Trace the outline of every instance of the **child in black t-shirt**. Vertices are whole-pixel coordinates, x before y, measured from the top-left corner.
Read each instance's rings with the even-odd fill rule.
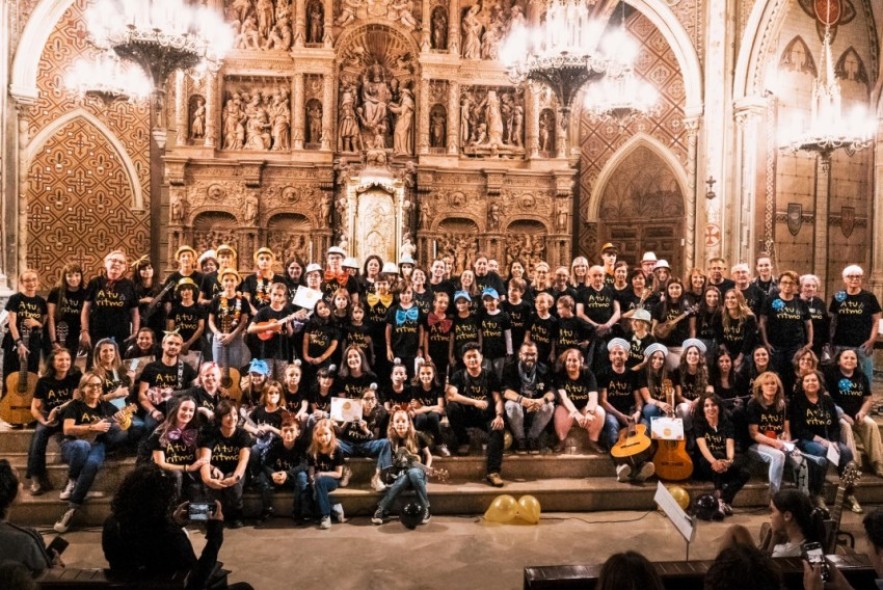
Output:
[[[276,282],[270,288],[270,304],[258,310],[247,330],[248,334],[255,334],[257,339],[255,350],[257,357],[265,361],[270,369],[270,377],[276,379],[283,379],[287,367],[293,356],[291,336],[303,327],[303,324],[294,319],[294,309],[288,301],[288,288],[283,282]],[[306,319],[306,312],[298,312],[300,318]]]
[[[180,354],[186,354],[190,351],[200,351],[201,338],[205,328],[205,312],[197,305],[198,285],[191,278],[182,278],[175,288],[176,299],[171,305],[166,317],[166,331],[173,331],[177,330],[183,341]]]
[[[460,355],[465,345],[472,343],[477,344],[480,350],[481,340],[479,323],[471,307],[472,297],[465,291],[457,291],[454,296],[456,312],[453,318],[453,344],[449,361],[453,371],[462,368],[463,364]]]
[[[413,300],[413,289],[407,285],[399,294],[399,303],[391,308],[387,314],[385,331],[386,343],[386,359],[391,363],[398,357],[410,376],[414,374],[414,359],[421,354],[421,347],[423,340],[423,329],[420,310]]]
[[[294,500],[292,508],[292,517],[298,520],[312,520],[312,499],[309,494],[307,456],[307,437],[302,435],[302,428],[294,414],[283,411],[279,438],[275,438],[261,460],[261,467],[257,477],[258,486],[261,492],[263,508],[260,520],[264,520],[273,514],[272,496],[275,489],[294,489]]]
[[[303,344],[303,360],[315,370],[332,364],[332,358],[338,348],[340,337],[338,331],[331,322],[331,310],[327,302],[320,300],[316,303],[314,315],[306,326]]]
[[[502,376],[503,367],[507,358],[513,355],[513,347],[511,329],[511,322],[508,315],[499,309],[499,294],[495,289],[489,288],[482,293],[483,311],[479,316],[479,325],[483,357],[495,373],[499,380]]]
[[[309,482],[312,489],[320,522],[320,529],[330,529],[332,508],[329,493],[339,487],[339,482],[343,475],[344,462],[342,450],[336,437],[333,423],[326,419],[318,422],[313,430],[311,443],[308,452],[309,474]]]
[[[554,364],[556,360],[558,333],[558,319],[551,314],[551,309],[554,302],[552,295],[545,291],[537,293],[535,299],[536,315],[532,320],[525,339],[535,344],[537,348],[539,362]]]
[[[350,320],[345,326],[345,347],[355,346],[362,350],[368,361],[369,367],[373,368],[375,364],[374,353],[374,348],[369,326],[365,323],[366,313],[364,305],[361,302],[353,304],[350,313]]]
[[[503,311],[507,313],[511,323],[512,345],[513,350],[519,350],[529,328],[533,315],[533,310],[529,302],[523,299],[524,294],[527,287],[525,280],[518,278],[514,278],[509,280],[507,298],[502,305]]]

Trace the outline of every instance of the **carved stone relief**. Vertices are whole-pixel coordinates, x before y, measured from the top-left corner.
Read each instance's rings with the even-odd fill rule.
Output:
[[[515,1],[510,8],[509,3],[493,2],[479,2],[461,9],[461,38],[460,47],[462,57],[466,59],[485,59],[494,60],[499,58],[500,44],[514,25],[525,24],[524,8]]]
[[[402,27],[410,32],[420,28],[420,21],[421,9],[420,4],[410,0],[340,0],[337,4],[337,13],[334,24],[340,27],[345,27],[351,24],[371,20],[384,20]]]
[[[232,23],[235,34],[234,48],[242,50],[281,50],[286,51],[291,48],[293,39],[291,7],[289,0],[226,0],[226,12],[228,21]]]
[[[267,79],[260,81],[242,80],[234,78],[227,78],[224,83],[226,88],[222,120],[223,149],[230,150],[274,151],[291,151],[291,114],[290,81],[286,79]]]
[[[502,156],[515,157],[524,155],[524,92],[522,88],[477,86],[469,86],[461,88],[460,137],[463,154],[474,156]]]

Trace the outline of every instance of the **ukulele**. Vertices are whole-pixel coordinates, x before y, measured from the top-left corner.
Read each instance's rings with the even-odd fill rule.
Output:
[[[654,327],[652,332],[654,337],[660,340],[665,339],[669,336],[677,325],[679,323],[691,315],[695,314],[698,310],[698,305],[693,305],[688,308],[682,313],[676,317],[656,324]]]
[[[30,411],[32,399],[38,377],[35,373],[28,372],[27,354],[19,354],[19,361],[20,367],[18,371],[10,374],[6,377],[6,394],[0,402],[0,419],[14,425],[25,425],[35,421]],[[19,331],[21,338],[21,343],[25,349],[28,349],[31,332],[31,328],[23,328]]]
[[[300,312],[295,312],[279,320],[273,319],[263,322],[259,322],[255,324],[258,330],[259,330],[256,335],[261,340],[266,342],[281,332],[284,325],[292,321],[296,320],[296,316]]]
[[[846,490],[856,482],[861,476],[855,461],[850,461],[845,467],[838,483],[834,504],[829,518],[823,520],[824,530],[824,538],[822,543],[826,554],[832,554],[836,552],[837,538],[839,532],[843,505],[846,494]]]
[[[619,438],[612,448],[610,452],[615,464],[629,464],[634,468],[649,460],[654,456],[653,442],[647,433],[647,428],[645,424],[637,424],[630,416],[626,427],[620,430]]]
[[[421,462],[418,456],[413,454],[404,446],[401,446],[396,449],[393,460],[393,468],[398,468],[403,470],[413,468],[420,468],[425,472],[427,477],[435,479],[441,483],[445,483],[449,477],[449,471],[441,468],[428,467]]]
[[[239,371],[229,366],[229,352],[227,346],[222,345],[222,358],[219,363],[221,374],[220,384],[227,397],[234,401],[239,402],[242,396],[241,386],[240,382],[241,378]],[[228,313],[221,318],[221,330],[222,334],[227,334],[231,332],[233,319]]]
[[[111,423],[119,426],[120,430],[126,431],[132,426],[132,418],[137,410],[137,406],[132,402],[124,408],[114,414],[109,419]],[[95,431],[88,431],[87,434],[79,436],[80,440],[85,440],[91,443],[95,442],[98,436],[107,433]],[[98,420],[92,423],[100,422],[102,420]]]
[[[65,347],[68,335],[69,335],[69,327],[66,321],[60,321],[56,326],[56,341],[61,347]]]
[[[686,440],[659,440],[657,450],[653,460],[656,470],[656,474],[660,479],[670,481],[680,481],[688,479],[693,471],[693,462],[686,450]],[[675,391],[670,379],[665,379],[662,385],[666,400],[670,407],[669,417],[673,417],[675,404],[674,396]]]

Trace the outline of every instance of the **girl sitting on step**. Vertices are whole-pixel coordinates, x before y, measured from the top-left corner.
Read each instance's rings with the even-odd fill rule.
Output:
[[[330,529],[332,506],[330,498],[330,493],[339,487],[339,482],[343,475],[344,464],[343,453],[336,436],[333,422],[327,419],[322,419],[313,428],[312,441],[308,451],[308,457],[309,471],[308,480],[313,492],[315,507],[320,515],[320,529]]]

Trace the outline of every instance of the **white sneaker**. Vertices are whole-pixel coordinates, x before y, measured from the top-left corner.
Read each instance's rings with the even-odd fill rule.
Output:
[[[642,482],[646,480],[655,474],[655,465],[650,461],[644,463],[638,472],[635,478],[638,482]]]
[[[339,481],[339,487],[344,488],[349,485],[352,474],[352,469],[347,465],[342,466],[342,475]]]
[[[631,467],[627,464],[622,464],[616,467],[617,481],[624,483],[628,481],[631,475],[632,471]]]
[[[332,525],[331,518],[330,516],[323,516],[321,519],[319,527],[325,530],[330,529]]]
[[[65,511],[59,520],[54,524],[53,528],[57,533],[61,534],[65,533],[69,530],[72,520],[76,513],[77,513],[78,509],[72,507]]]
[[[76,480],[72,479],[69,479],[63,490],[60,492],[59,497],[60,500],[69,500],[76,486]]]
[[[378,474],[376,471],[371,480],[371,485],[372,489],[376,492],[382,492],[386,490],[387,486],[381,480],[379,472]]]

